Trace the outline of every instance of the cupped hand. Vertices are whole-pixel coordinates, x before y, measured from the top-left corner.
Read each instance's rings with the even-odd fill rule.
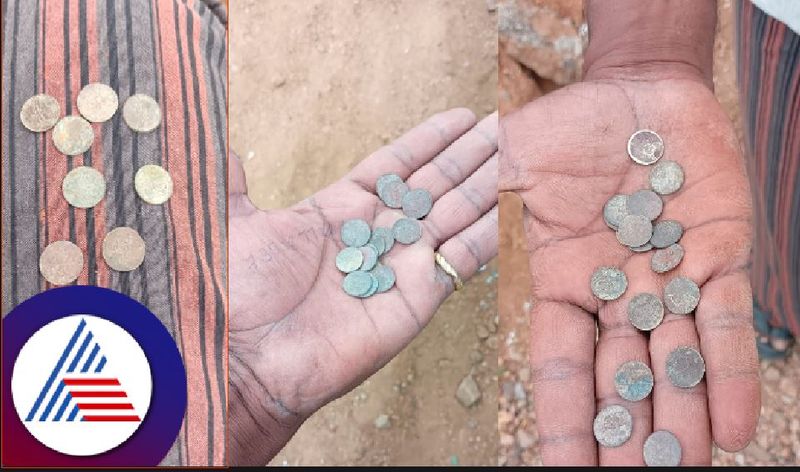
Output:
[[[652,431],[667,429],[677,436],[683,448],[682,464],[710,464],[712,440],[727,451],[742,449],[754,433],[760,407],[758,364],[752,325],[752,299],[747,273],[752,230],[749,186],[734,130],[711,91],[700,80],[668,79],[655,81],[604,80],[571,85],[539,99],[501,121],[500,188],[522,196],[532,278],[531,355],[539,444],[545,464],[643,464],[643,443]],[[636,164],[626,155],[627,140],[634,131],[645,128],[658,132],[666,145],[663,159],[675,160],[684,168],[685,182],[679,192],[665,197],[662,218],[678,220],[686,230],[680,242],[686,252],[680,266],[665,274],[655,274],[650,267],[650,253],[635,253],[620,244],[603,219],[603,206],[612,195],[647,188],[650,167]],[[628,322],[626,306],[635,294],[646,291],[662,296],[664,285],[675,276],[687,276],[701,288],[701,300],[693,315],[683,316],[667,313],[661,325],[646,335]],[[591,429],[596,412],[610,404],[622,404],[633,414],[633,436],[617,448],[598,447]],[[682,344],[697,347],[706,361],[706,378],[694,388],[682,389],[671,385],[665,370],[667,354]],[[618,366],[631,359],[647,363],[655,375],[653,394],[640,402],[626,402],[616,392],[613,379]],[[604,302],[592,296],[589,277],[598,266],[615,266],[626,272],[628,290],[616,301]]]

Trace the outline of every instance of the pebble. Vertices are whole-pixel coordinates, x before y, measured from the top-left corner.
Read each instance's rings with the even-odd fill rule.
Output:
[[[476,404],[481,398],[481,392],[477,383],[470,373],[463,378],[458,387],[456,392],[456,396],[461,405],[468,408]]]
[[[374,426],[378,429],[386,429],[390,427],[391,426],[391,422],[389,416],[385,414],[380,414],[374,421]]]

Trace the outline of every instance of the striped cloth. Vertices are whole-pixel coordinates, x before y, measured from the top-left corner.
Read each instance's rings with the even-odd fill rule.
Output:
[[[226,291],[226,74],[227,68],[224,8],[218,1],[176,0],[3,0],[2,203],[2,315],[24,300],[50,287],[38,272],[38,257],[48,243],[66,238],[83,249],[86,263],[77,283],[107,287],[135,298],[154,312],[175,337],[187,368],[189,397],[188,408],[181,434],[163,463],[171,465],[222,465],[224,461],[227,372]],[[120,103],[133,93],[146,93],[162,104],[163,122],[153,133],[140,134],[130,131],[118,112],[109,122],[93,125],[96,137],[92,148],[81,156],[67,158],[54,148],[50,133],[32,133],[23,127],[18,116],[23,102],[35,94],[46,93],[58,99],[63,114],[77,114],[76,97],[83,85],[93,82],[106,83],[119,93]],[[147,250],[143,265],[131,273],[110,271],[100,255],[103,236],[119,225],[135,228],[145,239]],[[107,194],[93,210],[73,209],[62,197],[61,182],[67,172],[78,165],[92,166],[107,177]],[[133,173],[144,164],[159,164],[169,171],[175,183],[174,194],[167,204],[155,206],[143,203],[134,192]]]
[[[746,138],[749,170],[754,197],[755,215],[755,230],[751,279],[756,303],[759,308],[771,315],[770,325],[787,328],[797,337],[800,333],[800,37],[782,23],[769,16],[748,1],[739,0],[735,6],[737,70]]]

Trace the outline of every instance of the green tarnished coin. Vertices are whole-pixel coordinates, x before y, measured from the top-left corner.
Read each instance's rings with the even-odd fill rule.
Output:
[[[416,220],[408,218],[402,218],[395,222],[392,229],[394,237],[394,239],[402,244],[412,244],[421,238],[422,230],[420,223]]]
[[[67,174],[62,182],[62,191],[65,198],[70,205],[79,208],[89,208],[93,207],[99,203],[105,195],[106,187],[106,183],[102,174],[98,171],[91,167],[84,166],[80,166],[71,170]]]
[[[347,247],[339,252],[336,257],[336,266],[341,272],[348,273],[358,270],[363,263],[364,257],[359,248]]]
[[[410,218],[419,219],[424,218],[430,211],[432,207],[432,196],[427,190],[421,189],[415,189],[407,192],[402,199],[402,208],[405,215]]]
[[[617,194],[609,199],[604,206],[603,215],[606,225],[612,229],[617,230],[623,218],[629,214],[627,210],[627,204],[628,196],[623,194]]]
[[[161,122],[161,109],[159,104],[152,97],[142,94],[136,94],[131,96],[126,100],[122,110],[124,120],[132,130],[139,132],[148,132],[154,130]]]
[[[656,328],[662,322],[664,315],[664,307],[662,302],[656,295],[649,293],[640,293],[633,297],[628,303],[627,312],[629,320],[633,326],[642,331],[650,331]]]
[[[378,287],[379,287],[379,283],[377,279],[370,272],[369,275],[371,279],[371,284],[370,289],[363,295],[359,297],[362,298],[366,298],[370,297],[376,293],[377,293]]]
[[[94,137],[94,133],[92,128],[88,121],[80,116],[72,115],[65,117],[58,121],[53,130],[52,137],[55,147],[62,153],[69,156],[81,154],[89,150],[93,142]]]
[[[684,250],[680,244],[676,243],[666,248],[656,250],[651,257],[651,269],[657,273],[664,273],[673,269],[679,265],[684,255]]]
[[[630,361],[624,363],[617,369],[615,377],[615,387],[620,396],[624,399],[630,401],[639,401],[645,398],[651,393],[654,383],[654,378],[651,370],[645,363],[638,361]]]
[[[83,253],[79,247],[70,241],[61,240],[50,243],[40,255],[39,264],[39,268],[42,275],[49,283],[56,285],[65,285],[71,283],[77,279],[83,269],[84,261]]]
[[[23,125],[32,132],[43,132],[52,128],[59,120],[61,111],[58,101],[52,96],[45,94],[40,94],[32,97],[25,101],[20,111],[20,119]]]
[[[367,244],[371,236],[371,231],[369,225],[365,220],[359,219],[353,219],[343,222],[340,233],[342,242],[347,246],[352,247],[360,247]]]
[[[705,371],[705,364],[702,356],[695,348],[688,346],[680,346],[669,354],[666,363],[666,367],[667,375],[673,385],[680,388],[690,388],[696,386],[703,378]]]
[[[138,232],[131,228],[127,227],[117,227],[108,233],[103,240],[102,253],[106,262],[112,269],[117,271],[126,272],[134,270],[140,266],[144,260],[145,254],[145,242],[141,237]]]
[[[662,212],[663,208],[663,202],[660,196],[651,190],[644,189],[636,192],[630,195],[627,201],[627,210],[630,215],[641,215],[646,217],[653,222]]]
[[[629,247],[640,247],[648,243],[652,235],[652,223],[647,217],[639,215],[629,215],[623,218],[616,233],[617,240],[622,244]]]
[[[654,247],[661,249],[672,245],[678,242],[682,236],[683,232],[683,228],[681,224],[674,220],[661,220],[653,228],[653,233],[650,241]]]
[[[392,247],[394,243],[394,238],[391,228],[378,227],[372,230],[372,234],[369,243],[373,245],[380,250],[379,256],[380,255],[387,253]]]
[[[624,272],[616,268],[608,267],[600,267],[592,275],[590,284],[593,294],[600,299],[608,301],[618,299],[625,291],[627,287],[627,279]]]
[[[391,181],[384,185],[381,191],[378,195],[385,205],[390,208],[401,208],[402,204],[403,198],[409,191],[408,185],[401,181]]]
[[[382,293],[387,291],[394,286],[396,279],[395,273],[390,267],[379,262],[370,272],[378,281],[378,285],[377,292]]]
[[[680,465],[682,454],[682,449],[679,441],[676,436],[669,431],[665,430],[660,430],[652,433],[645,442],[643,448],[643,456],[645,464],[650,467],[663,466],[670,466],[674,467]]]
[[[668,195],[677,191],[681,188],[684,181],[684,173],[682,168],[677,162],[666,160],[658,163],[651,170],[649,179],[652,190],[661,195]]]
[[[166,202],[171,196],[173,192],[173,182],[169,173],[159,165],[148,164],[143,166],[135,173],[134,184],[136,192],[145,202],[157,205]]]
[[[376,194],[382,199],[387,186],[389,184],[393,182],[403,182],[402,178],[396,174],[384,174],[379,177],[376,182]]]
[[[374,268],[377,262],[379,255],[379,251],[372,245],[368,244],[359,248],[358,248],[363,256],[363,261],[360,267],[360,270],[365,271],[369,271]]]
[[[643,165],[651,165],[660,159],[663,155],[664,149],[664,145],[663,141],[659,135],[652,130],[642,129],[634,133],[629,139],[627,149],[630,158],[636,162]]]
[[[342,284],[344,291],[349,295],[356,297],[361,297],[367,294],[372,288],[374,277],[369,273],[361,271],[355,271],[346,275]]]
[[[600,445],[607,447],[617,447],[622,445],[630,438],[632,431],[632,417],[626,408],[620,405],[610,405],[601,410],[594,419],[593,428],[594,435]]]
[[[115,91],[107,85],[102,83],[89,83],[79,93],[77,99],[77,107],[81,115],[87,120],[91,122],[104,122],[110,119],[118,109],[118,97]]]
[[[681,276],[673,279],[664,287],[664,303],[667,309],[672,313],[685,315],[691,313],[698,305],[700,298],[700,291],[698,286],[690,279]]]

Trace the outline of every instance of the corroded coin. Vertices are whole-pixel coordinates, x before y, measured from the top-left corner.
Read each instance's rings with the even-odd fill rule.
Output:
[[[370,297],[376,293],[379,287],[379,283],[377,279],[372,273],[367,273],[370,277],[371,281],[371,285],[369,290],[364,294],[359,297],[361,298],[365,298]]]
[[[376,182],[376,194],[383,200],[383,194],[387,185],[393,182],[403,182],[403,179],[399,175],[395,174],[384,174],[379,177]]]
[[[652,371],[645,363],[638,361],[628,361],[623,364],[617,369],[615,377],[615,386],[617,391],[622,398],[629,401],[639,401],[645,398],[651,393],[654,383],[654,379]]]
[[[396,278],[394,271],[390,267],[380,263],[377,263],[375,267],[369,272],[378,280],[378,285],[377,292],[382,293],[388,291],[394,285]]]
[[[650,165],[656,162],[662,157],[664,150],[664,145],[662,139],[658,134],[650,130],[644,129],[635,132],[629,139],[627,147],[628,153],[632,160],[640,164],[646,165]]]
[[[40,257],[39,262],[39,269],[44,278],[49,282],[55,285],[66,285],[76,280],[82,271],[84,262],[83,254],[80,248],[70,241],[61,240],[52,242],[45,248]]]
[[[142,94],[136,94],[129,97],[125,102],[123,109],[123,118],[130,128],[138,132],[148,132],[158,127],[161,121],[161,112],[160,105],[152,97]]]
[[[380,250],[379,256],[380,255],[387,253],[392,247],[394,243],[394,237],[391,229],[383,227],[379,227],[372,230],[372,235],[368,243],[373,245]]]
[[[372,245],[368,244],[359,248],[359,249],[363,256],[363,261],[360,267],[360,270],[365,271],[369,271],[375,267],[378,258],[380,254],[377,249]]]
[[[392,229],[394,237],[394,239],[402,244],[412,244],[421,238],[422,230],[420,223],[417,220],[408,218],[401,218],[395,222]]]
[[[657,327],[663,319],[664,315],[664,307],[662,302],[656,295],[649,293],[640,293],[635,296],[629,301],[627,309],[628,317],[632,325],[638,329],[644,331],[649,331]]]
[[[632,417],[626,408],[620,405],[610,405],[601,410],[594,419],[593,426],[593,432],[599,444],[605,447],[617,447],[623,444],[630,438],[632,430]]]
[[[629,247],[630,250],[634,252],[641,253],[649,251],[653,249],[653,245],[649,242],[641,246],[633,247]]]
[[[608,267],[599,267],[592,275],[590,284],[593,294],[600,299],[608,301],[617,299],[624,293],[627,287],[627,279],[624,272],[616,268]]]
[[[623,194],[616,194],[609,199],[604,206],[603,215],[605,223],[612,229],[617,230],[622,219],[629,214],[627,210],[627,202],[628,196]]]
[[[668,355],[666,363],[666,368],[667,374],[672,384],[677,387],[684,388],[690,388],[695,386],[700,382],[704,375],[705,371],[705,363],[703,358],[697,350],[688,346],[683,346],[677,348]]]
[[[173,190],[173,182],[169,173],[163,167],[156,165],[151,164],[143,166],[136,172],[134,182],[137,194],[146,202],[152,204],[161,204],[167,201],[171,197]]]
[[[20,118],[23,125],[31,131],[38,132],[43,132],[52,128],[59,120],[61,111],[58,101],[52,96],[45,94],[40,94],[32,97],[25,101],[20,111]]]
[[[651,257],[651,269],[657,273],[664,273],[669,271],[676,267],[681,261],[684,255],[684,250],[680,244],[676,243],[666,248],[656,250]]]
[[[104,122],[110,119],[118,109],[118,97],[116,93],[112,88],[105,84],[99,83],[92,83],[85,86],[78,95],[77,100],[77,107],[81,115],[90,122]]]
[[[368,223],[361,219],[352,219],[344,222],[341,228],[341,240],[346,246],[355,247],[360,247],[367,244],[371,236],[371,231]]]
[[[402,199],[402,208],[405,215],[410,218],[419,219],[424,218],[430,211],[432,207],[432,196],[427,190],[421,189],[415,189],[407,192]]]
[[[55,146],[61,153],[71,156],[81,154],[89,150],[93,142],[94,137],[94,133],[92,128],[88,121],[81,117],[76,115],[73,115],[64,117],[58,121],[53,130],[52,138]]]
[[[682,456],[682,449],[679,441],[675,435],[666,430],[660,430],[652,433],[645,442],[643,448],[643,458],[647,466],[655,467],[656,466],[679,466]]]
[[[649,179],[652,190],[661,195],[668,195],[673,193],[680,189],[684,181],[684,175],[682,167],[678,163],[674,161],[665,160],[660,162],[653,167],[650,172]]]
[[[128,227],[118,227],[108,232],[103,241],[102,252],[104,258],[109,267],[117,271],[125,272],[134,270],[140,266],[144,259],[145,255],[145,242],[136,230]]]
[[[621,244],[631,247],[639,247],[648,243],[652,235],[652,223],[647,217],[639,215],[629,215],[623,218],[616,233],[616,237]]]
[[[361,271],[355,271],[348,274],[345,277],[342,284],[344,291],[349,295],[356,297],[361,297],[367,294],[372,288],[375,278],[369,273]]]
[[[336,266],[341,272],[348,273],[358,270],[362,265],[364,258],[363,254],[359,248],[345,247],[336,255]]]
[[[382,187],[382,191],[378,195],[385,205],[390,208],[401,208],[402,204],[403,198],[409,191],[408,185],[401,181],[390,181]]]
[[[700,291],[698,287],[692,280],[685,277],[676,277],[669,282],[664,289],[664,304],[669,311],[676,314],[687,314],[692,312],[698,304],[700,299]]]
[[[661,249],[672,245],[679,241],[683,234],[683,228],[681,224],[674,220],[661,220],[653,228],[653,234],[650,241],[654,247]]]
[[[656,219],[661,213],[663,209],[663,202],[660,196],[651,190],[645,189],[636,192],[630,195],[627,201],[627,210],[630,215],[641,215],[650,219],[651,221]]]
[[[80,166],[73,169],[67,174],[62,182],[62,191],[65,198],[70,205],[79,208],[91,208],[101,201],[105,194],[106,188],[106,183],[102,174],[94,168],[85,166]]]

